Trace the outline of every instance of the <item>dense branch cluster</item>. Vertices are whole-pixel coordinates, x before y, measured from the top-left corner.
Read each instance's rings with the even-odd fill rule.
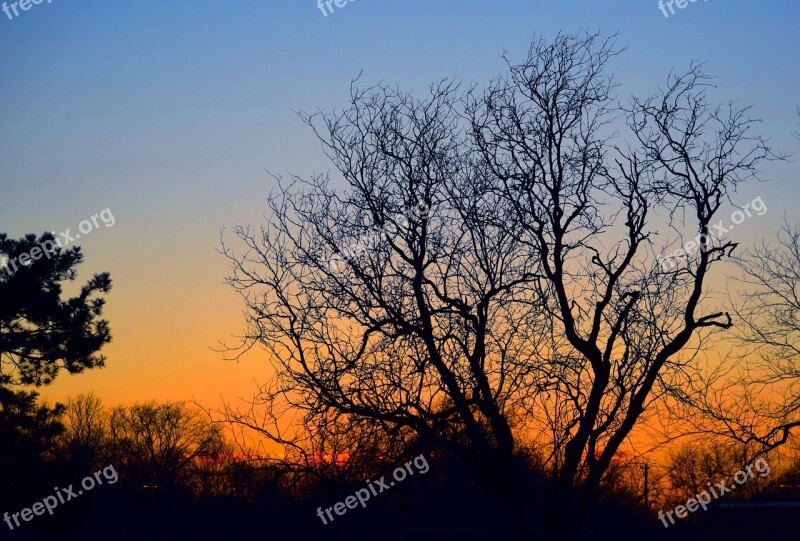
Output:
[[[259,230],[239,227],[235,232],[246,249],[222,248],[234,267],[229,281],[246,299],[248,328],[237,354],[258,344],[270,351],[277,377],[256,398],[258,409],[227,412],[233,422],[256,429],[302,453],[332,430],[357,426],[393,437],[387,441],[450,445],[453,426],[483,459],[498,464],[489,476],[514,485],[506,465],[528,434],[545,450],[556,481],[550,530],[563,533],[571,528],[568,517],[582,515],[618,450],[652,402],[675,398],[705,337],[732,326],[732,317],[707,300],[707,281],[716,263],[729,257],[736,245],[730,241],[712,242],[670,270],[659,267],[655,256],[673,240],[658,230],[705,236],[738,185],[756,176],[759,163],[774,156],[764,140],[755,134],[748,108],[712,106],[702,67],[693,64],[685,75],[672,75],[657,95],[618,106],[607,64],[619,53],[614,40],[585,34],[535,41],[521,63],[506,58],[506,72],[482,88],[463,89],[447,79],[433,85],[422,99],[383,84],[365,89],[352,85],[350,105],[338,112],[302,116],[318,136],[345,189],[335,189],[329,176],[278,178],[280,189],[270,200],[269,222]],[[377,227],[395,231],[335,268],[325,264],[325,254],[342,251]],[[288,412],[301,412],[293,429],[279,421]],[[396,217],[416,206],[427,211],[400,222]]]

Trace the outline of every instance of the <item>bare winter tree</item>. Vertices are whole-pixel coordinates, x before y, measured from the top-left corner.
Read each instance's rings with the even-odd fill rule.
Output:
[[[136,404],[129,407],[117,407],[111,413],[109,423],[109,453],[114,464],[126,464],[126,479],[138,484],[160,487],[172,487],[179,481],[184,481],[194,467],[197,460],[213,459],[223,446],[223,438],[219,427],[211,424],[204,415],[181,402],[159,404],[153,403]]]
[[[697,65],[683,76],[671,76],[665,89],[653,98],[633,101],[626,118],[639,146],[613,149],[603,129],[608,118],[612,81],[602,73],[611,51],[606,45],[595,51],[593,39],[562,38],[551,45],[535,44],[524,64],[509,66],[509,76],[496,82],[470,109],[477,147],[496,179],[505,199],[513,204],[513,214],[534,259],[540,262],[548,308],[561,339],[551,371],[555,391],[572,399],[574,423],[568,431],[546,536],[550,538],[573,538],[613,457],[651,402],[669,395],[682,374],[682,363],[692,363],[691,349],[710,332],[731,327],[729,314],[704,307],[706,280],[714,264],[730,254],[735,245],[728,241],[713,241],[712,229],[720,209],[737,185],[753,177],[758,163],[772,155],[763,140],[750,134],[753,123],[745,109],[712,107],[707,95],[706,77]],[[683,224],[698,249],[674,266],[655,264],[648,256],[654,232],[654,214],[660,211],[672,217],[689,215]]]
[[[726,441],[719,440],[714,442],[694,442],[671,449],[668,463],[667,478],[670,486],[669,497],[665,504],[669,507],[685,502],[690,498],[707,489],[709,481],[731,479],[749,460],[745,458],[746,453],[742,445],[732,446]],[[744,485],[737,487],[736,493],[726,495],[726,500],[746,500],[763,491],[774,481],[778,474],[776,471],[772,477],[763,476],[765,470],[772,474],[776,464],[769,462],[759,463],[760,474],[753,474]],[[772,469],[766,470],[763,464]]]
[[[753,411],[769,417],[759,426],[753,426],[745,432],[746,441],[753,441],[761,447],[758,451],[768,451],[786,442],[792,430],[800,426],[800,227],[785,221],[777,236],[777,244],[764,242],[759,246],[744,253],[738,261],[744,272],[742,280],[746,288],[736,312],[743,323],[737,337],[745,352],[752,360],[749,364],[749,398],[770,394]]]
[[[108,434],[108,416],[99,398],[92,393],[71,397],[67,403],[65,422],[65,432],[61,437],[68,456],[86,470],[99,466],[98,462],[99,456],[104,448]]]
[[[742,273],[737,282],[742,288],[735,310],[739,324],[733,338],[738,352],[730,357],[739,369],[723,379],[716,373],[692,396],[691,405],[703,414],[692,424],[697,432],[730,439],[743,446],[746,462],[784,445],[800,425],[800,302],[798,298],[800,283],[800,228],[785,221],[777,236],[777,242],[763,242],[758,246],[743,253],[736,261]]]
[[[784,382],[789,386],[784,394],[792,399],[786,404],[789,409],[800,412],[800,226],[785,221],[777,236],[777,244],[764,242],[759,246],[744,253],[738,261],[744,273],[742,280],[746,287],[737,313],[742,321],[741,332],[737,334],[742,344],[748,346],[748,353],[755,353],[758,359],[756,365],[761,374],[757,377],[757,381],[767,384]]]
[[[258,402],[270,404],[285,403],[303,413],[302,430],[314,434],[342,415],[360,418],[390,436],[387,440],[434,442],[455,420],[462,424],[483,464],[507,467],[515,442],[502,408],[520,397],[535,372],[544,326],[536,324],[536,306],[531,297],[517,292],[533,285],[536,263],[506,223],[501,230],[491,223],[499,216],[510,214],[506,201],[490,192],[486,167],[469,155],[457,109],[457,85],[445,82],[432,87],[428,98],[418,102],[408,94],[383,86],[360,90],[353,87],[350,107],[335,115],[304,117],[319,132],[327,153],[351,189],[344,193],[331,191],[326,178],[292,179],[307,190],[297,196],[286,190],[270,201],[273,221],[258,233],[243,228],[236,231],[249,248],[243,259],[226,250],[236,267],[231,283],[243,293],[252,315],[244,346],[261,343],[271,351],[279,372],[272,388],[265,389]],[[514,477],[508,472],[496,475],[486,466],[484,478],[509,507],[519,504],[504,484]],[[281,443],[287,440],[274,423],[269,435]],[[248,424],[264,427],[259,420]]]
[[[703,70],[693,65],[685,75],[671,76],[662,92],[624,108],[616,106],[607,64],[618,52],[613,39],[584,34],[534,42],[522,63],[507,62],[507,71],[482,90],[461,91],[447,80],[433,86],[422,100],[390,87],[352,88],[350,104],[340,112],[302,117],[317,133],[345,188],[335,190],[329,177],[280,179],[280,191],[270,199],[269,223],[259,230],[236,228],[244,253],[222,246],[234,267],[229,283],[241,292],[247,306],[248,326],[238,353],[260,344],[269,351],[278,374],[255,400],[277,412],[294,412],[300,432],[334,415],[361,419],[400,442],[441,443],[449,425],[463,426],[486,487],[512,516],[516,538],[526,539],[513,453],[530,430],[548,435],[555,480],[545,524],[546,539],[576,539],[615,454],[651,405],[672,396],[685,383],[699,347],[711,333],[731,328],[731,318],[706,300],[707,280],[717,262],[730,256],[735,243],[715,240],[711,232],[734,188],[756,176],[758,163],[773,156],[762,138],[750,134],[754,123],[745,109],[712,107]],[[657,230],[667,226],[696,240],[697,250],[664,266],[656,257]],[[286,430],[276,415],[258,420],[254,414],[234,419],[284,443]],[[627,119],[627,141],[614,137],[620,119]]]

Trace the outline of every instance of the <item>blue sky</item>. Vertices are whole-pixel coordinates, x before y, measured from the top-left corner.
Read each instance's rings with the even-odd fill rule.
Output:
[[[798,153],[800,144],[789,135],[800,123],[793,111],[800,100],[800,4],[795,0],[756,2],[740,0],[699,0],[665,19],[655,0],[551,1],[354,0],[325,18],[313,0],[123,2],[116,0],[46,0],[10,20],[0,11],[0,230],[14,235],[70,227],[106,208],[112,208],[117,224],[81,240],[88,259],[83,272],[111,271],[115,284],[108,311],[115,337],[107,370],[54,384],[53,397],[91,387],[109,395],[125,380],[134,389],[124,399],[142,398],[160,388],[164,396],[175,397],[165,380],[185,375],[186,364],[202,358],[197,386],[227,369],[208,347],[240,327],[239,301],[221,283],[227,265],[217,252],[220,227],[260,222],[265,197],[274,184],[264,170],[304,173],[329,169],[319,144],[293,111],[342,106],[351,79],[363,69],[365,82],[384,81],[419,90],[443,76],[481,84],[503,69],[498,53],[507,48],[513,57],[523,56],[534,33],[547,37],[584,28],[619,34],[628,50],[611,64],[624,95],[651,93],[671,69],[684,69],[691,60],[706,61],[721,96],[754,105],[776,147]],[[768,165],[763,176],[771,183],[748,189],[742,200],[761,194],[771,210],[753,233],[768,235],[783,214],[797,210],[797,162]],[[253,376],[252,370],[241,369],[240,380],[229,382],[232,390]],[[215,395],[217,387],[197,391],[202,397]]]

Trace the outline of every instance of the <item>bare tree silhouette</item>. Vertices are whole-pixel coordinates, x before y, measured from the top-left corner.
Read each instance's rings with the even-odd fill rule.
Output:
[[[385,434],[429,444],[447,445],[447,426],[462,425],[484,486],[510,515],[517,539],[526,539],[519,477],[514,474],[515,454],[525,433],[534,430],[549,446],[555,480],[544,522],[546,539],[575,539],[623,442],[650,406],[678,394],[695,359],[693,354],[709,335],[732,327],[731,317],[706,301],[707,282],[715,263],[729,257],[736,244],[712,237],[714,222],[736,186],[757,176],[759,162],[775,157],[762,137],[751,134],[755,123],[745,108],[712,106],[702,67],[693,64],[685,75],[670,75],[666,87],[656,95],[618,108],[607,63],[619,52],[614,39],[584,34],[534,41],[522,63],[506,59],[507,71],[482,90],[441,81],[422,100],[384,84],[360,90],[354,82],[348,107],[335,113],[302,115],[318,136],[346,188],[334,189],[328,176],[278,178],[280,191],[270,197],[268,223],[260,229],[236,228],[244,253],[222,245],[234,268],[229,283],[240,292],[247,307],[247,329],[236,355],[260,344],[270,352],[277,374],[253,402],[268,408],[269,415],[259,419],[255,409],[237,420],[287,445],[285,414],[296,415],[295,434],[339,416],[366,420]],[[703,248],[665,269],[656,258],[655,237],[667,218],[675,231],[699,238]],[[619,118],[626,119],[630,137],[618,143]]]
[[[156,488],[170,488],[186,478],[198,459],[207,458],[221,450],[223,439],[218,427],[209,423],[208,419],[201,412],[191,409],[181,402],[160,404],[148,403],[116,408],[110,413],[109,428],[109,449],[113,463],[126,464],[126,478],[131,482]]]
[[[775,243],[762,242],[759,246],[746,251],[735,259],[743,275],[735,280],[742,288],[735,310],[739,324],[733,338],[737,351],[732,358],[737,366],[707,374],[704,383],[688,395],[690,407],[703,415],[692,419],[695,432],[731,439],[744,448],[743,462],[748,462],[787,443],[794,429],[800,427],[800,304],[797,297],[800,280],[800,228],[784,221]]]
[[[745,274],[742,281],[746,287],[737,314],[743,323],[737,337],[747,353],[755,360],[750,363],[750,386],[771,391],[769,406],[754,408],[761,414],[771,413],[770,418],[759,426],[751,426],[748,436],[763,446],[763,450],[767,451],[786,442],[792,429],[800,426],[800,298],[800,226],[785,221],[777,236],[777,244],[763,242],[760,246],[746,252],[737,260]],[[755,396],[759,391],[755,391],[749,396]]]
[[[67,456],[85,470],[100,466],[101,454],[106,447],[108,435],[108,415],[104,408],[100,399],[92,393],[78,395],[69,399],[66,405],[66,413],[64,421],[65,431],[61,439]]]

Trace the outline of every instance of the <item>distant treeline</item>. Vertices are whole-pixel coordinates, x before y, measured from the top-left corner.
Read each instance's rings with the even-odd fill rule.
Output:
[[[147,403],[107,410],[93,395],[82,395],[55,409],[36,403],[34,396],[27,404],[4,405],[0,413],[2,436],[0,440],[0,512],[17,512],[54,493],[54,487],[71,487],[76,493],[83,478],[111,464],[120,477],[117,483],[99,485],[87,494],[23,523],[12,531],[3,523],[1,539],[38,540],[89,540],[231,539],[253,536],[275,539],[287,534],[296,539],[503,539],[504,516],[475,480],[475,458],[456,432],[451,445],[427,448],[420,442],[408,441],[399,446],[374,441],[371,446],[352,429],[344,447],[341,441],[317,445],[315,453],[287,453],[279,458],[257,453],[200,409],[184,403]],[[689,536],[686,526],[705,519],[701,513],[682,522],[688,523],[667,532],[656,519],[657,511],[673,507],[704,488],[707,482],[723,479],[741,467],[735,447],[711,444],[676,448],[663,462],[619,459],[604,480],[601,501],[590,522],[594,539],[616,539],[625,536]],[[424,453],[431,471],[410,477],[396,487],[324,526],[317,516],[317,508],[330,506],[365,486],[365,481],[387,476],[410,455]],[[800,470],[788,447],[782,456],[771,457],[771,475],[755,478],[725,498],[725,503],[797,499]],[[529,490],[522,496],[534,532],[551,486],[551,476],[542,466],[546,461],[532,449],[519,449],[518,474]],[[445,533],[441,529],[476,530]],[[648,475],[646,489],[644,483],[645,463]]]

